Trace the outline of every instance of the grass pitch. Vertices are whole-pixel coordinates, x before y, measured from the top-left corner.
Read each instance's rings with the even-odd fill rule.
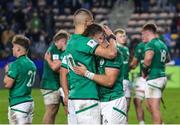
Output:
[[[165,104],[166,106],[166,110],[161,107],[161,110],[163,118],[165,124],[180,124],[180,88],[175,88],[171,89],[167,88],[166,90],[165,88],[163,99],[164,97]],[[39,89],[33,89],[32,94],[35,102],[35,106],[34,115],[33,124],[41,124],[42,122],[44,110],[44,105],[43,98],[41,94]],[[8,90],[4,89],[0,89],[0,124],[8,124],[7,111],[8,113]],[[131,101],[131,105],[129,113],[129,123],[131,124],[135,124],[139,123],[137,121],[133,103],[132,99]],[[58,114],[56,118],[56,124],[65,124],[67,123],[66,119],[66,115],[64,113],[62,106],[61,107]],[[151,118],[149,113],[145,108],[145,123],[152,123],[151,120]]]

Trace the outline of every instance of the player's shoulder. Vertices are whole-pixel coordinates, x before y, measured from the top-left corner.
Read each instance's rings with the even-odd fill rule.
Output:
[[[25,66],[31,68],[36,69],[36,66],[34,62],[28,57],[26,57],[26,61],[27,59],[26,63],[23,64],[27,65]]]
[[[138,43],[137,47],[141,48],[145,46],[145,43],[143,42],[139,42],[141,43]]]
[[[70,39],[69,41],[78,41],[76,40],[81,41],[87,41],[91,39],[91,38],[83,36],[84,35],[78,34],[73,34]]]
[[[52,42],[51,42],[49,47],[48,47],[47,51],[50,52],[55,48],[55,44]]]
[[[124,46],[124,49],[127,51],[129,51],[129,48],[126,46]]]

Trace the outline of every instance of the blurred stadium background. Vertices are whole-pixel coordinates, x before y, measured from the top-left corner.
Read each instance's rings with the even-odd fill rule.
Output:
[[[51,42],[54,33],[62,28],[70,33],[73,33],[73,13],[79,8],[87,8],[93,12],[96,22],[99,23],[108,24],[113,30],[120,27],[126,29],[128,37],[128,46],[132,52],[136,44],[141,41],[140,36],[141,27],[148,22],[154,22],[158,25],[159,37],[165,42],[169,49],[172,60],[167,68],[168,80],[167,90],[165,90],[164,101],[165,99],[167,110],[162,109],[163,115],[165,123],[180,123],[180,109],[179,105],[180,101],[179,94],[180,96],[180,0],[0,0],[0,89],[0,123],[8,123],[7,117],[8,97],[8,91],[3,88],[2,80],[4,75],[4,71],[3,69],[6,64],[14,60],[11,50],[11,40],[14,34],[23,34],[30,38],[32,42],[32,44],[29,55],[33,60],[38,68],[38,72],[36,77],[35,88],[38,88],[40,83],[43,65],[43,57],[46,50]],[[34,123],[41,123],[44,111],[44,107],[41,94],[38,89],[33,89],[33,96],[35,99],[35,108]],[[130,123],[137,123],[134,107],[131,105],[130,115],[129,119]],[[62,108],[57,118],[57,123],[66,123]],[[137,74],[137,69],[129,74],[133,81]],[[151,124],[149,114],[146,113],[146,121]]]

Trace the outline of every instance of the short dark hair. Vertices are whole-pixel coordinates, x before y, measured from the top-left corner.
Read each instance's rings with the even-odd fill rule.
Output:
[[[53,40],[55,42],[59,40],[60,39],[64,39],[62,38],[68,39],[69,37],[68,31],[67,33],[65,30],[60,30],[54,35]]]
[[[30,46],[31,41],[25,36],[23,35],[15,35],[12,40],[12,44],[17,44],[21,46],[27,50],[25,51],[28,51]]]
[[[83,33],[82,35],[88,37],[93,36],[98,33],[104,32],[103,28],[99,25],[97,24],[92,24],[88,26],[87,27]]]
[[[153,33],[157,33],[157,28],[156,24],[152,23],[148,23],[144,25],[142,29],[142,31],[147,30],[152,32]]]

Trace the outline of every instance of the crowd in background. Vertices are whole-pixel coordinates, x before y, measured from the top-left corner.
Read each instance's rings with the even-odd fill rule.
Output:
[[[88,9],[92,9],[95,4],[99,7],[104,7],[108,8],[112,7],[115,2],[114,0],[0,0],[0,59],[5,59],[11,56],[11,46],[12,48],[11,41],[12,37],[16,34],[23,34],[27,36],[27,37],[31,39],[32,43],[30,51],[31,58],[36,59],[42,59],[45,52],[48,47],[55,32],[55,22],[53,9],[58,7],[58,15],[66,14],[65,8],[70,8],[70,13],[73,13],[77,9],[82,7]],[[174,18],[171,27],[162,34],[166,43],[174,57],[180,57],[180,16],[177,14]],[[171,11],[176,13],[180,12],[180,3],[176,0],[134,0],[135,6],[135,12],[139,13],[144,12],[148,12],[149,7],[154,5],[154,3],[161,8],[162,11]],[[130,40],[130,50],[135,43],[139,41],[138,39]],[[119,0],[121,2],[128,0]]]

